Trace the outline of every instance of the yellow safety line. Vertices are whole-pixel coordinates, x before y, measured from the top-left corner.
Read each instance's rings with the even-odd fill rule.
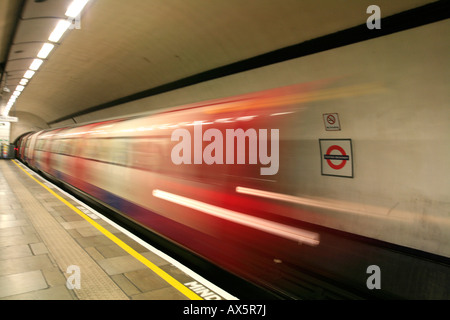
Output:
[[[32,179],[47,190],[59,200],[82,217],[111,240],[127,252],[154,272],[168,283],[187,297],[192,300],[203,300],[202,298],[190,290],[174,278],[158,267],[125,243],[103,227],[81,211],[56,193],[52,190],[39,181],[31,175],[24,169],[14,160],[11,161],[15,164]]]

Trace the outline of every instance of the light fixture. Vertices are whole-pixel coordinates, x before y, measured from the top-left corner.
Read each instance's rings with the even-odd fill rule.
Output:
[[[67,29],[70,27],[71,23],[70,21],[66,20],[60,20],[53,31],[50,35],[48,39],[49,41],[54,42],[58,42]]]
[[[46,59],[50,52],[53,50],[54,46],[54,45],[49,43],[45,43],[42,47],[37,56],[37,57],[42,59]]]
[[[89,0],[74,0],[69,6],[65,14],[67,16],[71,18],[74,18],[78,16],[82,10]]]
[[[27,79],[30,79],[34,76],[35,72],[36,71],[29,70],[27,71],[26,72],[23,77]]]
[[[3,111],[3,115],[7,115],[18,97],[25,88],[31,78],[35,75],[35,71],[37,71],[43,63],[55,46],[53,43],[44,43],[37,55],[37,59],[34,59],[29,68],[25,73],[19,84],[7,103],[5,108]],[[56,43],[61,39],[63,35],[70,27],[74,19],[78,17],[89,0],[73,0],[69,6],[65,14],[69,18],[66,20],[59,20],[57,24],[47,40]],[[4,87],[2,90],[5,92],[11,92],[8,88]]]
[[[4,110],[3,111],[2,115],[4,116],[8,116],[8,114],[10,110],[12,107],[12,105],[7,104]]]
[[[32,63],[29,68],[30,70],[34,70],[35,71],[39,69],[43,62],[43,60],[39,59],[34,59]]]

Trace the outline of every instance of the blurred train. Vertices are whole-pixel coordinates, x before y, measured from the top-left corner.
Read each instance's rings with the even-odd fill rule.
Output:
[[[31,167],[81,191],[149,230],[247,280],[291,298],[353,298],[357,297],[431,299],[450,299],[450,228],[448,188],[449,122],[441,117],[449,112],[442,106],[419,109],[420,119],[437,119],[433,132],[422,132],[427,121],[405,121],[395,116],[408,109],[401,106],[388,116],[381,110],[361,113],[357,105],[362,101],[390,93],[377,83],[355,83],[344,77],[311,82],[163,110],[157,113],[46,130],[26,135],[18,141],[18,158]],[[347,108],[336,109],[336,99],[345,99]],[[417,137],[418,130],[435,140]],[[374,265],[380,274],[372,273]],[[431,164],[430,158],[439,160]]]

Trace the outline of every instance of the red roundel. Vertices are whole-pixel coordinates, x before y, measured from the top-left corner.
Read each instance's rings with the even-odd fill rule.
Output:
[[[343,148],[337,145],[333,145],[328,148],[328,149],[325,156],[327,162],[330,167],[336,170],[342,169],[345,166],[348,159],[348,157]],[[327,158],[327,156],[331,156],[330,155],[333,150],[336,150],[340,152],[344,158],[342,159],[336,159],[342,161],[340,164],[336,165],[331,162],[331,159]]]

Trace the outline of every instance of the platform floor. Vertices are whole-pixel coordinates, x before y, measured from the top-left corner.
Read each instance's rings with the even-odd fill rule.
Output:
[[[111,300],[134,299],[157,300],[236,299],[204,279],[181,266],[169,258],[160,255],[137,239],[132,238],[123,230],[111,224],[97,213],[43,179],[16,160],[0,160],[0,299],[55,300]]]

